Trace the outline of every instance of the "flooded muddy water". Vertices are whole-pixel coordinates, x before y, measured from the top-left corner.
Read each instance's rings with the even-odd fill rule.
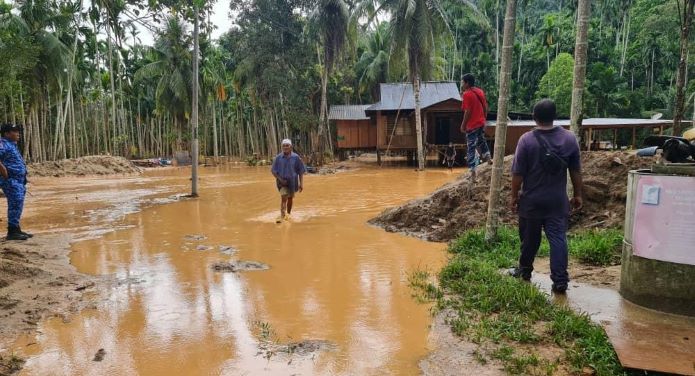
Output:
[[[441,169],[418,173],[410,169],[364,168],[329,176],[307,176],[304,192],[297,195],[291,221],[275,225],[280,200],[268,168],[228,167],[203,169],[199,199],[177,199],[176,194],[188,192],[188,169],[152,171],[141,177],[45,180],[37,182],[24,226],[41,232],[64,231],[75,232],[84,240],[74,243],[70,261],[83,273],[113,276],[117,282],[107,293],[108,299],[96,309],[82,311],[67,322],[54,318],[40,324],[38,336],[20,341],[19,352],[28,357],[22,375],[173,375],[214,374],[233,375],[278,374],[417,374],[417,361],[428,354],[429,307],[416,302],[408,285],[408,273],[418,269],[438,270],[446,258],[443,244],[430,243],[368,226],[365,222],[383,209],[422,195],[457,177]],[[222,272],[212,267],[217,262],[253,261],[268,265],[269,270]],[[308,340],[316,341],[291,347],[287,345]]]

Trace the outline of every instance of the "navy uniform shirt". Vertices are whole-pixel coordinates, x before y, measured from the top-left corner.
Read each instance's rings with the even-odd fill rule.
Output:
[[[0,161],[5,167],[7,169],[9,178],[23,181],[25,179],[27,172],[26,166],[18,146],[17,144],[3,137],[4,138],[0,138]]]

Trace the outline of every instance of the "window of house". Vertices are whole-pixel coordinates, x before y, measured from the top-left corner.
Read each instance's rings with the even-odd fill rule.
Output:
[[[387,129],[388,135],[403,136],[410,136],[414,134],[414,127],[413,120],[411,116],[405,116],[402,114],[398,116],[398,124],[396,124],[396,115],[387,115]]]

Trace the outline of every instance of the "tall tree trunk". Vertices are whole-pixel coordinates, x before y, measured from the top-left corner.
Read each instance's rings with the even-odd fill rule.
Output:
[[[626,58],[626,53],[629,41],[631,21],[630,12],[626,11],[627,24],[622,43],[621,63],[620,68],[620,77],[623,76]]]
[[[495,11],[496,24],[495,37],[495,76],[496,82],[499,86],[500,64],[499,29],[500,24],[499,20],[500,0],[497,0]]]
[[[117,132],[117,122],[116,110],[117,108],[115,92],[115,85],[113,61],[113,56],[111,34],[109,25],[107,24],[106,28],[107,32],[108,57],[109,71],[110,84],[111,94],[111,130],[113,133],[111,143],[111,148],[114,155],[117,154],[116,144]]]
[[[680,28],[681,26],[680,39],[680,57],[678,67],[676,85],[676,94],[674,110],[673,125],[673,135],[677,136],[681,134],[681,123],[684,117],[685,103],[685,92],[686,72],[688,49],[688,41],[693,15],[693,10],[695,6],[695,0],[683,0],[683,5],[682,9],[679,7],[681,19]],[[681,0],[678,0],[680,5]]]
[[[213,98],[212,103],[212,112],[213,140],[213,155],[215,159],[215,162],[217,162],[219,155],[218,138],[217,125],[216,106],[216,102]]]
[[[499,225],[499,215],[502,208],[501,195],[503,180],[504,159],[507,131],[507,122],[509,95],[511,83],[511,72],[514,41],[516,14],[516,0],[507,0],[507,4],[504,23],[503,43],[501,69],[501,77],[499,87],[498,106],[495,136],[495,140],[492,175],[490,185],[488,210],[487,215],[485,239],[491,240],[497,237],[497,232]]]
[[[591,4],[591,0],[579,0],[577,11],[577,24],[575,48],[575,57],[571,108],[570,113],[571,117],[570,126],[571,130],[579,140],[582,136],[580,131],[582,122],[583,102],[583,97],[585,82],[588,51],[588,32]]]
[[[319,142],[320,146],[319,149],[320,155],[319,159],[322,164],[324,153],[326,149],[329,144],[329,137],[327,130],[327,95],[328,73],[328,69],[324,61],[324,68],[322,73],[321,84],[321,98],[319,120]]]
[[[193,72],[192,95],[192,115],[191,119],[192,145],[191,149],[192,159],[192,175],[191,196],[196,197],[198,196],[198,117],[198,98],[199,94],[198,83],[199,45],[198,46],[199,23],[199,18],[198,9],[194,8],[194,31],[193,36],[194,40],[193,57]]]
[[[420,91],[420,76],[417,72],[414,77],[413,86],[414,84],[413,90],[415,102],[415,111],[416,133],[417,150],[418,160],[418,170],[425,170],[425,157],[423,139],[423,135],[421,114]]]

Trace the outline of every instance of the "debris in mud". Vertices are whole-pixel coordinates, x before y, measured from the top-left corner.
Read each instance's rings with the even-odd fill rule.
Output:
[[[187,235],[183,238],[186,240],[193,241],[200,241],[205,240],[208,238],[204,235],[196,234],[190,234],[192,235]]]
[[[74,291],[82,291],[95,286],[95,283],[90,281],[91,282],[88,282],[75,288]]]
[[[9,310],[15,307],[20,301],[16,299],[9,298],[8,296],[0,296],[0,310]]]
[[[357,167],[357,164],[353,161],[347,161],[333,162],[320,166],[314,166],[310,164],[307,165],[307,172],[311,174],[326,175],[335,174],[351,170]]]
[[[335,344],[325,340],[303,340],[305,341],[292,342],[283,344],[279,343],[260,343],[259,348],[260,352],[265,358],[269,358],[275,355],[280,354],[305,356],[313,354],[320,351],[324,351],[335,350],[336,348]]]
[[[96,353],[93,359],[93,361],[97,362],[101,362],[104,358],[106,354],[106,351],[102,348],[100,348]]]
[[[91,175],[133,174],[137,173],[141,173],[141,170],[128,160],[122,157],[103,155],[95,155],[78,158],[29,164],[27,167],[29,176],[48,177],[80,176]]]
[[[332,343],[325,340],[303,340],[305,341],[294,342],[279,345],[278,352],[285,352],[289,354],[295,354],[303,356],[311,354],[320,351],[333,350],[337,347]]]
[[[468,180],[468,174],[463,175],[459,179],[440,188],[427,197],[411,201],[402,206],[386,210],[368,222],[382,227],[388,232],[399,232],[433,241],[450,241],[466,230],[483,226],[486,220],[491,170],[491,166],[483,165],[478,168],[478,184],[471,184]],[[570,228],[606,228],[622,226],[624,218],[627,178],[628,170],[648,168],[652,163],[651,159],[639,158],[634,153],[622,152],[582,152],[582,164],[584,184],[584,207],[581,212],[572,214],[570,218]],[[504,158],[504,180],[501,198],[504,203],[499,217],[502,224],[517,225],[517,216],[508,209],[506,202],[509,196],[511,180],[510,171],[513,155]]]
[[[25,360],[17,356],[13,355],[4,355],[0,354],[0,375],[11,375],[21,370],[25,362]]]
[[[187,198],[187,195],[183,194],[175,194],[177,195],[173,195],[166,197],[158,198],[154,198],[150,200],[150,203],[154,205],[161,205],[175,202],[183,200],[183,199]]]
[[[212,265],[212,269],[217,272],[234,272],[232,273],[243,271],[257,271],[268,270],[269,266],[265,264],[259,262],[251,261],[234,261],[230,262],[217,262]]]
[[[238,251],[239,250],[231,246],[220,245],[219,247],[219,251],[224,254],[228,255],[232,255],[237,253]]]
[[[198,245],[196,248],[197,251],[208,251],[212,249],[213,247],[205,245]]]

